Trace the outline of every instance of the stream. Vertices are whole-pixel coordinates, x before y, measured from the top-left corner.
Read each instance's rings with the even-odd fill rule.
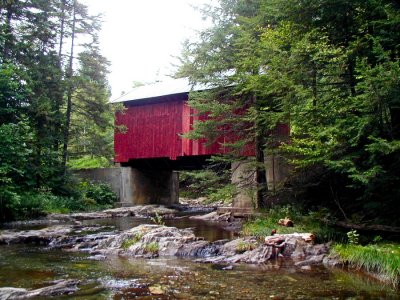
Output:
[[[17,287],[29,289],[35,289],[49,285],[53,281],[61,279],[77,279],[81,281],[80,289],[72,294],[57,297],[53,299],[400,299],[400,293],[359,272],[351,272],[339,269],[329,269],[319,266],[299,271],[290,261],[279,258],[262,265],[221,265],[198,263],[186,258],[168,258],[142,259],[113,256],[99,261],[90,259],[89,254],[65,251],[38,245],[17,244],[19,245],[0,245],[0,287]],[[234,238],[233,233],[213,224],[204,221],[185,218],[167,220],[166,225],[180,228],[193,227],[196,235],[201,236],[210,241]],[[151,220],[128,217],[118,218],[84,221],[83,225],[98,225],[105,226],[111,230],[125,230]],[[162,291],[154,295],[154,286]]]

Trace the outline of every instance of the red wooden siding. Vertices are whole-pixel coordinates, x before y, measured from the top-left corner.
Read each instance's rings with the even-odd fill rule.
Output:
[[[126,132],[116,132],[114,137],[115,159],[116,162],[127,162],[131,159],[158,158],[169,158],[175,161],[178,157],[220,154],[228,151],[222,145],[228,137],[221,137],[214,145],[206,146],[205,139],[197,140],[182,139],[181,134],[190,131],[194,122],[206,118],[197,116],[194,110],[187,105],[187,96],[171,98],[170,97],[158,98],[158,102],[149,100],[142,102],[137,102],[127,105],[127,109],[122,113],[117,113],[116,118],[116,124],[126,126]],[[244,155],[253,156],[254,152],[253,147],[246,147]],[[165,99],[165,101],[159,101]]]
[[[182,154],[182,142],[179,135],[182,133],[182,118],[183,102],[180,100],[157,103],[150,103],[142,105],[130,106],[122,113],[117,113],[116,118],[116,124],[126,126],[126,133],[116,132],[114,137],[115,141],[114,146],[115,148],[116,162],[126,162],[130,159],[153,158],[167,157],[174,160]]]
[[[183,156],[208,155],[218,154],[225,153],[225,149],[222,145],[225,137],[221,137],[218,142],[211,145],[206,145],[206,139],[192,140],[187,139],[183,139]],[[194,123],[205,119],[205,116],[201,117],[197,115],[196,111],[192,108],[185,102],[183,108],[183,116],[182,123],[183,132],[187,133],[191,130]]]

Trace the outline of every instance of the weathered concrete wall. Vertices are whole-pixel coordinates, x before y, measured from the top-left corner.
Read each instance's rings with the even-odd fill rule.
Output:
[[[112,190],[116,193],[119,199],[121,199],[121,176],[122,168],[97,168],[95,169],[90,169],[74,170],[74,174],[83,179],[84,179],[96,182],[106,183],[110,185]]]
[[[159,204],[170,205],[179,203],[179,186],[178,173],[170,170],[142,170],[129,167],[120,167],[116,168],[88,169],[75,171],[75,174],[80,177],[91,181],[109,183],[113,191],[117,194],[122,206],[127,206],[147,204]]]
[[[232,206],[238,208],[255,208],[256,206],[257,186],[256,179],[255,164],[254,159],[249,158],[245,160],[237,162],[233,162],[231,166],[232,173],[231,182],[236,185],[236,193],[233,200]]]
[[[233,200],[232,206],[236,208],[257,208],[257,194],[256,165],[253,157],[246,160],[232,163],[231,167],[232,171],[232,175],[231,182],[237,186],[237,192]],[[283,157],[279,155],[265,155],[266,180],[268,185],[268,190],[274,192],[278,190],[282,187],[285,180],[289,174],[290,170],[287,163]]]
[[[178,173],[170,170],[148,170],[132,169],[131,184],[133,204],[137,205],[148,204],[156,204],[171,205],[179,202],[179,188]]]
[[[274,192],[278,190],[282,187],[285,180],[288,176],[290,171],[289,167],[285,159],[281,155],[275,154],[270,155],[266,155],[265,158],[266,173],[268,188],[269,190]]]

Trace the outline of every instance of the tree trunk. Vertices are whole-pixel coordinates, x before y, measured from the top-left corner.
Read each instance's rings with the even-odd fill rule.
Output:
[[[266,202],[266,194],[268,191],[266,176],[265,162],[264,157],[264,149],[265,141],[264,136],[262,133],[261,125],[259,123],[258,116],[256,116],[255,125],[256,123],[255,143],[256,168],[256,173],[257,195],[256,193],[257,201],[257,208],[265,208],[268,206]],[[257,99],[255,95],[253,95],[253,103],[256,107],[258,112],[259,112],[258,108]]]
[[[63,73],[62,54],[65,24],[65,8],[66,0],[61,0],[60,34],[59,50],[58,54],[59,64],[58,62],[60,73],[60,82],[63,78]],[[55,103],[55,114],[57,117],[55,123],[56,121],[56,127],[57,125],[60,129],[62,125],[61,116],[61,105],[62,107],[63,99],[64,89],[62,89],[57,97],[58,98]],[[59,147],[62,131],[58,131],[57,137],[55,137],[53,146],[56,153],[59,153]]]
[[[400,108],[391,107],[390,110],[391,126],[392,138],[395,139],[400,139]]]
[[[66,164],[68,156],[68,149],[69,137],[71,117],[72,105],[72,98],[73,88],[72,84],[73,66],[74,44],[75,39],[76,11],[76,0],[73,3],[73,20],[72,24],[71,43],[71,48],[69,60],[69,65],[67,75],[68,90],[67,93],[67,101],[66,118],[64,132],[63,158],[62,163],[65,170],[66,170]]]

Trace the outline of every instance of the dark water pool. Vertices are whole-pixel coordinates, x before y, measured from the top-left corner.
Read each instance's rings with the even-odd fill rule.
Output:
[[[179,228],[192,228],[196,236],[203,237],[209,241],[214,241],[224,239],[230,239],[234,238],[234,232],[223,229],[219,224],[207,222],[202,220],[192,219],[188,217],[183,217],[181,218],[166,220],[164,222],[166,226],[173,226]],[[83,224],[89,226],[93,225],[110,226],[114,227],[120,230],[126,230],[132,228],[141,224],[152,224],[151,219],[130,217],[120,217],[122,218],[101,219],[93,220],[89,220],[83,221]]]
[[[50,250],[45,247],[28,245],[0,245],[0,287],[10,286],[32,289],[49,285],[49,282],[58,279],[78,279],[82,281],[79,291],[72,295],[64,296],[55,299],[400,299],[400,293],[364,275],[339,269],[329,270],[323,267],[317,267],[310,270],[298,270],[291,263],[281,259],[274,260],[265,265],[244,265],[226,266],[197,263],[190,259],[165,258],[153,259],[139,259],[114,257],[101,261],[92,261],[86,253],[74,253],[58,250]],[[88,225],[93,224],[116,226],[122,230],[137,225],[137,219],[127,218],[87,221]],[[181,218],[176,224],[166,224],[181,227],[195,227],[197,232],[206,235],[208,231],[217,231],[209,224]],[[231,233],[218,228],[219,234],[209,234],[209,239],[229,238]],[[155,286],[162,289],[163,295],[151,295],[150,289]]]

